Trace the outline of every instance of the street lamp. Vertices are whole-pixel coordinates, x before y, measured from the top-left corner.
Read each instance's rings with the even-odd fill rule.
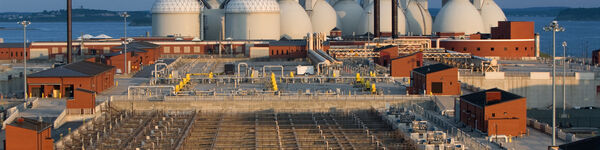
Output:
[[[565,81],[566,79],[566,75],[567,55],[566,56],[567,42],[565,41],[564,40],[562,44],[563,50],[563,58],[564,56],[563,64],[563,84],[563,110],[561,116],[561,118],[566,118],[568,117],[566,113],[566,85]]]
[[[20,24],[23,26],[23,53],[24,71],[23,73],[24,77],[24,100],[27,100],[28,96],[27,91],[28,91],[27,82],[27,45],[27,41],[26,30],[27,26],[31,24],[31,22],[29,21],[22,21],[17,23]]]
[[[124,47],[123,51],[124,57],[124,65],[123,74],[127,74],[129,73],[128,70],[129,70],[127,62],[127,43],[128,45],[127,38],[127,18],[131,16],[126,12],[123,12],[120,16],[124,18],[124,42],[123,40]]]
[[[552,44],[553,52],[552,62],[553,66],[552,81],[552,146],[556,146],[556,88],[555,84],[556,70],[556,47],[555,43],[556,37],[556,32],[562,32],[566,30],[563,27],[559,26],[558,21],[554,20],[549,25],[544,27],[544,31],[551,32],[553,33],[553,40]]]

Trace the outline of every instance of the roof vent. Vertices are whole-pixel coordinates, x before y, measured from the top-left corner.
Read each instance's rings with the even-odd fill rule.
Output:
[[[499,91],[490,91],[486,92],[486,102],[499,101],[502,99],[501,94],[501,92]]]

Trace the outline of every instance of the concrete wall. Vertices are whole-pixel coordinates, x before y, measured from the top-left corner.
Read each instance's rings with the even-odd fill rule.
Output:
[[[527,97],[527,104],[528,108],[546,108],[551,106],[552,102],[552,80],[548,77],[540,77],[546,73],[534,73],[529,76],[505,76],[504,79],[488,79],[484,76],[472,76],[460,75],[459,80],[463,83],[484,89],[497,88],[505,90],[522,96]],[[600,106],[600,100],[596,91],[598,85],[600,85],[600,80],[596,79],[591,79],[589,73],[576,73],[580,75],[566,77],[566,89],[567,101],[566,103],[567,107],[582,106]],[[557,76],[556,81],[557,88],[556,89],[556,93],[557,107],[563,107],[562,76]]]
[[[260,100],[256,101],[242,100],[213,100],[191,101],[162,101],[158,102],[144,101],[123,101],[114,99],[110,104],[118,109],[151,110],[159,109],[166,110],[191,110],[214,111],[244,112],[268,110],[283,111],[291,110],[302,111],[306,110],[326,112],[334,108],[336,109],[349,110],[360,109],[381,108],[385,107],[386,103],[390,105],[411,102],[419,102],[419,100],[373,100],[369,99],[359,100],[282,100]],[[424,99],[429,100],[429,97]]]

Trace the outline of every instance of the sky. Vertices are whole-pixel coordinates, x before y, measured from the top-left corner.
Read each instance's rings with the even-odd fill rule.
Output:
[[[119,11],[124,11],[149,10],[152,6],[155,0],[72,0],[74,9],[82,6],[85,8],[101,9]],[[66,4],[66,0],[0,0],[0,12],[39,12],[45,10],[53,10],[64,9]],[[566,7],[600,7],[600,0],[494,0],[503,8],[516,8],[539,7],[559,6]],[[437,8],[441,7],[441,0],[430,0],[430,8]]]

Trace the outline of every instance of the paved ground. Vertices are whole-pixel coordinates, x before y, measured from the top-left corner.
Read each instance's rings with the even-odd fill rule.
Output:
[[[550,144],[551,146],[551,136],[536,130],[532,128],[528,128],[529,132],[529,135],[524,137],[525,138],[517,138],[513,139],[512,143],[504,143],[503,141],[503,145],[509,149],[514,150],[540,150],[547,149]],[[565,143],[564,141],[557,139],[557,144],[560,145]]]

